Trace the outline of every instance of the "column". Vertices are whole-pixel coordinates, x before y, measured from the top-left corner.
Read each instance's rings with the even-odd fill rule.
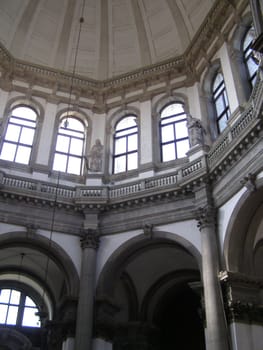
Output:
[[[227,328],[221,291],[221,288],[218,276],[219,270],[219,262],[217,240],[215,226],[215,209],[211,206],[207,206],[207,207],[199,209],[197,218],[199,227],[201,232],[202,262],[202,273],[204,292],[205,305],[206,323],[206,350],[225,350],[229,349],[229,345]]]
[[[94,299],[95,282],[96,262],[96,257],[97,251],[99,244],[99,237],[96,230],[92,229],[86,229],[81,239],[82,253],[82,262],[81,267],[80,286],[77,316],[76,334],[75,347],[76,350],[91,350],[92,346],[93,317]]]
[[[256,33],[256,35],[260,35],[263,31],[263,22],[262,15],[261,11],[262,11],[260,4],[260,0],[250,0],[250,5],[253,21]]]

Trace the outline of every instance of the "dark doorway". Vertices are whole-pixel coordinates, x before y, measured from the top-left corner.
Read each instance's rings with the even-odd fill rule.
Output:
[[[201,307],[200,298],[198,294],[190,288],[187,284],[184,284],[179,287],[177,286],[167,291],[159,303],[155,315],[155,323],[160,330],[160,344],[159,349],[174,350],[174,349],[189,350],[205,350],[205,344],[203,323],[201,313]]]

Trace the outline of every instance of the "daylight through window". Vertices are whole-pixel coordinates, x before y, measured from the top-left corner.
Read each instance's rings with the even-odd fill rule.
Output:
[[[1,152],[0,159],[19,163],[24,164],[29,164],[34,138],[36,127],[37,114],[32,108],[25,106],[20,106],[13,109],[10,117],[9,118],[7,127],[3,143]]]
[[[114,140],[114,146],[113,169],[113,173],[117,173],[124,172],[138,168],[138,130],[137,121],[135,116],[129,116],[122,119],[117,124],[115,129]]]
[[[39,317],[35,315],[37,311],[38,313],[38,308],[32,299],[24,293],[17,290],[5,289],[0,289],[0,324],[11,325],[15,325],[29,327],[40,327]]]
[[[57,137],[55,153],[54,157],[53,170],[59,171],[71,174],[81,175],[83,168],[83,159],[84,143],[85,139],[84,134],[84,127],[83,123],[79,120],[73,117],[69,117],[62,120],[60,124]]]
[[[181,158],[186,156],[186,154],[189,149],[189,141],[187,123],[186,114],[182,103],[172,103],[167,106],[163,109],[161,113],[160,128],[161,150],[161,161],[164,162]]]

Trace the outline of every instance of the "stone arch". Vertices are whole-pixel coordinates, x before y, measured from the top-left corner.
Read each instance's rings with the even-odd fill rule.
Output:
[[[201,255],[199,251],[188,241],[182,237],[178,235],[172,233],[161,231],[157,231],[159,232],[154,232],[154,238],[150,239],[142,234],[130,239],[124,243],[115,251],[114,251],[105,264],[100,274],[97,285],[97,295],[106,295],[104,294],[112,295],[112,283],[114,283],[114,278],[118,275],[119,271],[123,266],[124,262],[128,262],[129,260],[133,258],[133,254],[138,254],[140,249],[147,249],[149,246],[163,242],[169,242],[176,245],[181,246],[184,250],[189,252],[196,260],[199,269],[201,269]]]
[[[29,339],[24,335],[16,330],[8,328],[0,328],[0,342],[1,344],[0,349],[3,350],[15,350],[19,349],[28,350],[32,349],[32,345]]]
[[[66,294],[72,297],[78,297],[79,279],[78,274],[76,269],[71,259],[63,249],[56,243],[54,241],[50,242],[46,237],[35,234],[29,234],[26,232],[18,232],[11,232],[0,235],[0,250],[5,249],[9,247],[28,247],[31,249],[41,252],[41,254],[48,256],[54,263],[57,267],[59,271],[63,274],[65,283],[65,294]],[[20,267],[16,265],[17,268]]]
[[[256,183],[256,190],[252,191],[247,190],[241,197],[237,203],[227,227],[224,245],[224,257],[227,270],[247,274],[255,274],[254,255],[259,248],[262,237],[259,237],[258,233],[258,229],[262,223],[262,217],[263,209],[262,205],[263,187],[263,180],[259,179]]]
[[[139,235],[125,242],[110,256],[100,274],[97,286],[96,295],[97,306],[96,311],[96,318],[98,334],[109,339],[119,346],[128,339],[136,349],[138,338],[144,339],[148,343],[153,343],[158,348],[158,343],[160,320],[159,314],[154,318],[157,307],[161,310],[165,301],[165,296],[169,290],[179,290],[179,294],[188,287],[188,283],[195,282],[201,283],[200,269],[201,261],[200,254],[194,246],[183,238],[171,233],[162,231],[155,232]],[[201,349],[204,349],[204,338],[201,334]],[[124,290],[128,282],[128,293]],[[197,297],[201,306],[200,293]],[[200,320],[201,330],[203,334],[203,326]],[[196,292],[192,291],[191,299]],[[179,298],[175,307],[179,305]]]

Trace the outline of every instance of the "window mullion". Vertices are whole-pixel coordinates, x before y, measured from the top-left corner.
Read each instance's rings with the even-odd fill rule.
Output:
[[[21,293],[20,298],[20,302],[18,308],[17,321],[17,325],[22,325],[24,311],[26,295],[23,293]]]

